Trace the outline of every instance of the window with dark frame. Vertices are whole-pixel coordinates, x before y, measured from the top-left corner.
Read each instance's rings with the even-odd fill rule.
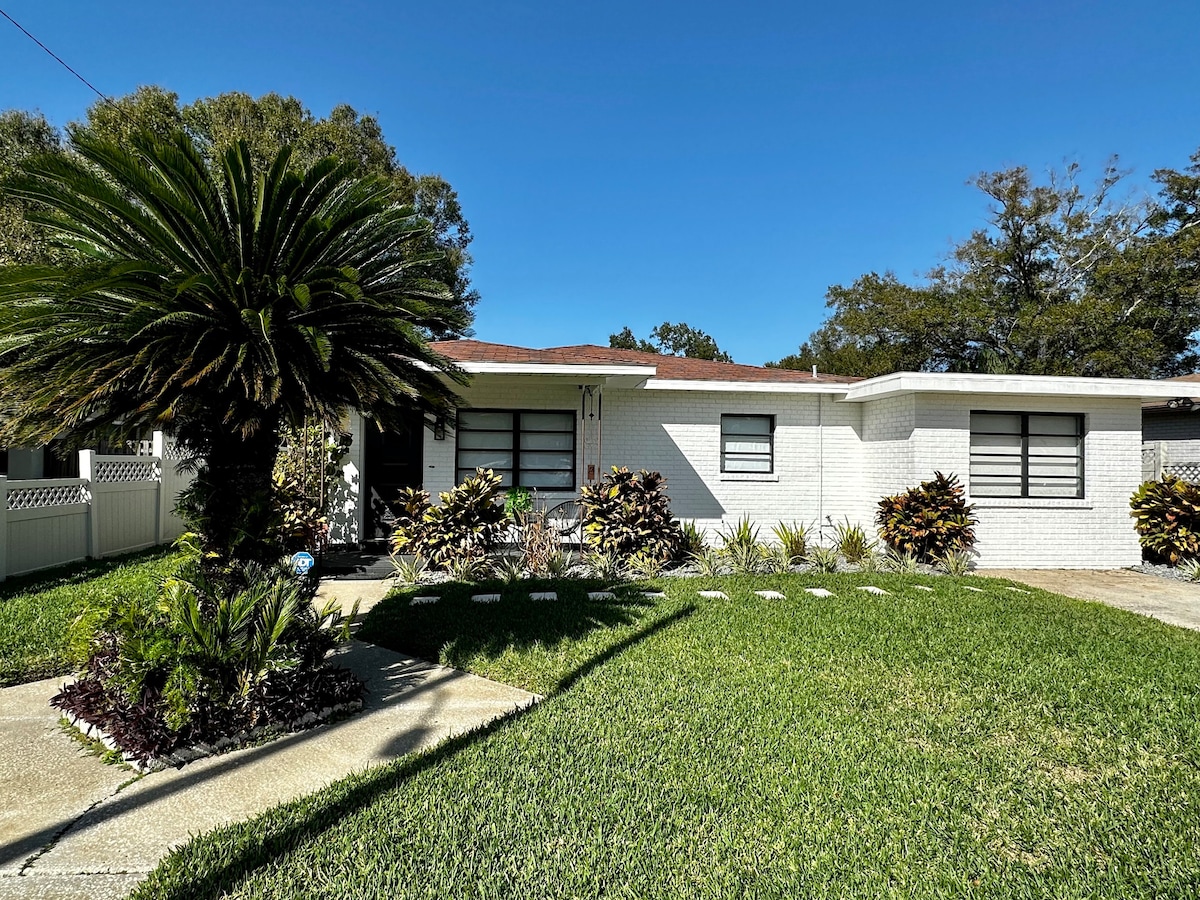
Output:
[[[773,447],[774,415],[723,414],[721,418],[721,473],[773,474]]]
[[[456,432],[456,483],[474,474],[476,468],[491,469],[501,476],[503,487],[518,486],[543,490],[572,490],[576,489],[575,430],[575,413],[571,411],[539,410],[487,410],[472,409],[459,411]]]
[[[981,498],[1084,498],[1084,415],[1069,413],[1033,413],[972,411],[970,415],[970,496]]]

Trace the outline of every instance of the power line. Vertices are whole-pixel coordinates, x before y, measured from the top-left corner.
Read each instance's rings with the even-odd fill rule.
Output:
[[[113,100],[97,88],[25,28],[4,10],[0,7],[0,15],[9,21],[19,30],[75,77],[107,103],[116,106]]]

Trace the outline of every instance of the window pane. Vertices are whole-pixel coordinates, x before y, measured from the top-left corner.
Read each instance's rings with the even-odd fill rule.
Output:
[[[574,413],[547,412],[521,413],[520,426],[522,431],[563,432],[574,432]]]
[[[970,441],[971,450],[989,453],[1011,453],[1020,454],[1022,445],[1022,437],[1018,434],[982,434],[972,433]]]
[[[574,464],[573,455],[569,452],[522,452],[520,461],[522,470],[529,469],[561,469],[572,470]]]
[[[722,416],[722,435],[757,435],[766,436],[771,434],[771,418],[767,416],[727,416]]]
[[[458,436],[458,446],[460,450],[481,449],[497,449],[512,450],[512,432],[486,432],[460,431]]]
[[[1029,462],[1029,474],[1031,481],[1036,477],[1042,477],[1051,476],[1077,478],[1079,474],[1078,464],[1072,460],[1037,459],[1031,458]]]
[[[460,450],[458,454],[458,469],[473,469],[477,467],[497,469],[511,469],[513,465],[513,455],[512,451],[494,450]]]
[[[473,429],[506,430],[511,431],[513,427],[513,413],[501,411],[497,412],[490,412],[474,410],[461,410],[458,415],[458,427],[460,431]]]
[[[970,418],[970,432],[994,432],[1021,435],[1021,414],[971,413]]]
[[[739,441],[734,441],[730,440],[725,442],[725,452],[728,454],[761,454],[766,455],[769,459],[771,448],[770,442],[765,442],[747,441],[743,440]]]
[[[764,457],[753,457],[731,456],[725,459],[724,472],[744,472],[771,473],[771,459]]]
[[[1074,416],[1057,416],[1029,415],[1029,430],[1031,435],[1062,435],[1079,436],[1079,419]]]
[[[1034,497],[1065,498],[1075,498],[1081,495],[1078,479],[1059,480],[1040,482],[1034,480],[1031,476],[1029,496]]]
[[[1073,436],[1031,436],[1029,438],[1029,446],[1031,454],[1044,455],[1064,455],[1077,456],[1080,448],[1080,438]]]
[[[991,478],[979,479],[971,478],[971,495],[977,497],[1021,497],[1021,483],[1019,478],[1013,479],[997,479]]]
[[[574,490],[575,486],[573,471],[525,472],[521,473],[521,484],[525,487],[550,488],[562,488]]]
[[[1019,478],[1021,474],[1021,466],[1020,459],[1018,458],[1010,462],[1003,460],[971,460],[970,473],[973,485],[977,478],[986,478],[990,476],[1002,476]]]
[[[523,451],[530,450],[572,450],[574,446],[574,433],[558,433],[550,432],[534,433],[522,432],[520,440],[520,446]]]

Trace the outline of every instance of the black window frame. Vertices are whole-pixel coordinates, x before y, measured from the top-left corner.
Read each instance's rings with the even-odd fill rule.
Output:
[[[508,408],[479,408],[471,407],[467,412],[512,414],[514,423],[511,429],[470,428],[469,432],[480,433],[511,434],[512,468],[493,469],[498,472],[512,471],[512,487],[519,487],[546,492],[573,492],[577,490],[578,450],[578,423],[575,410],[564,409]],[[519,479],[524,472],[562,472],[568,470],[559,468],[521,467],[521,417],[526,414],[570,415],[572,428],[568,431],[527,430],[531,434],[571,434],[571,467],[572,484],[568,487],[552,487],[522,484]],[[459,436],[462,431],[461,424],[455,427],[455,483],[461,483],[466,472],[468,476],[475,473],[475,467],[460,466],[460,455],[464,448],[460,447]],[[525,452],[546,452],[538,449]]]
[[[758,475],[770,475],[775,474],[775,446],[774,437],[776,425],[776,416],[772,414],[753,413],[731,414],[722,413],[720,417],[720,470],[721,474],[745,475],[749,476]],[[730,470],[727,467],[726,437],[725,424],[726,419],[767,419],[769,423],[768,441],[769,445],[769,468],[765,471]]]
[[[1070,500],[1086,499],[1086,418],[1084,413],[1076,413],[982,409],[970,411],[970,415],[997,415],[1020,416],[1021,427],[1019,435],[1012,432],[999,432],[979,431],[968,425],[968,441],[975,435],[1020,436],[1021,441],[1020,464],[1020,495],[1006,494],[983,494],[976,491],[972,472],[976,457],[996,457],[1002,454],[977,453],[973,448],[969,450],[970,462],[968,476],[970,497],[982,499],[1015,499]],[[1062,435],[1031,434],[1029,424],[1030,416],[1036,417],[1073,419],[1077,423],[1075,436],[1078,443],[1078,451],[1076,456],[1077,472],[1076,476],[1041,476],[1045,478],[1057,478],[1065,481],[1074,478],[1077,484],[1076,493],[1072,496],[1030,493],[1030,458],[1053,458],[1065,460],[1071,458],[1063,455],[1030,454],[1030,437]],[[1005,458],[1014,454],[1003,454]]]

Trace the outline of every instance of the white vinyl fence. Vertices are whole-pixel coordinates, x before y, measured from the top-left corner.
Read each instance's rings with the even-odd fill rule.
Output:
[[[1200,441],[1190,440],[1175,440],[1171,441],[1145,441],[1142,446],[1142,480],[1158,480],[1167,475],[1172,475],[1185,481],[1200,482]]]
[[[173,450],[156,432],[150,456],[100,455],[91,450],[80,451],[80,478],[11,481],[0,475],[0,579],[80,560],[115,555],[174,541],[184,528],[173,510],[178,495],[190,481],[190,476],[177,474]]]

